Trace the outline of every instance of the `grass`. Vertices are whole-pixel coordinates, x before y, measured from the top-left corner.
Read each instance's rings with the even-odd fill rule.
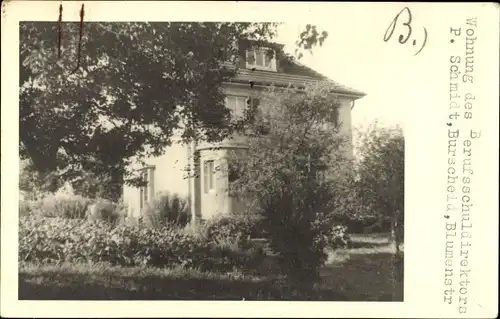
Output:
[[[243,300],[314,300],[337,301],[403,301],[403,261],[402,254],[397,258],[386,236],[355,236],[352,241],[358,243],[356,248],[332,252],[326,266],[321,269],[322,282],[312,291],[305,291],[299,288],[293,289],[284,284],[283,278],[275,273],[257,276],[247,275],[237,271],[221,274],[180,268],[166,269],[143,267],[130,268],[101,265],[66,264],[55,266],[26,264],[20,265],[19,278],[19,299],[24,300]]]
[[[20,270],[19,283],[19,300],[26,300],[243,300],[344,300],[342,296],[332,290],[322,289],[306,293],[296,291],[285,286],[280,278],[248,276],[237,272],[224,274],[209,273],[179,268],[175,269],[160,269],[136,267],[132,268],[102,266],[72,265],[53,266],[23,265]]]
[[[337,287],[340,293],[344,294],[349,301],[403,301],[404,255],[404,245],[400,244],[400,253],[396,255],[396,249],[395,245],[390,238],[390,234],[384,233],[380,234],[355,234],[351,235],[351,248],[349,249],[330,252],[327,264],[322,270],[322,275],[327,285]]]
[[[323,285],[332,287],[336,287],[337,291],[343,295],[348,301],[403,301],[403,275],[402,258],[391,253],[381,252],[366,253],[350,252],[346,252],[342,258],[336,260],[342,260],[329,264],[320,271],[324,281]],[[393,265],[395,261],[397,266]]]

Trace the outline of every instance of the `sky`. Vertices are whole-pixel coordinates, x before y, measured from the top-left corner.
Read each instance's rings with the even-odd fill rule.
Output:
[[[327,31],[329,35],[323,46],[314,48],[312,54],[307,53],[299,61],[335,81],[366,93],[366,96],[356,101],[352,115],[353,126],[365,125],[376,119],[388,125],[401,125],[403,121],[401,114],[402,110],[398,107],[396,98],[390,96],[388,84],[391,80],[390,75],[386,75],[390,62],[382,58],[380,45],[375,45],[368,49],[369,43],[356,41],[350,35],[337,31],[333,25],[324,24],[317,29]],[[293,24],[289,23],[280,28],[279,36],[277,40],[285,44],[287,49],[293,48],[298,34],[304,29],[304,25]],[[381,38],[380,29],[367,28],[366,38]]]
[[[401,70],[400,66],[406,56],[400,57],[392,52],[397,49],[394,43],[387,43],[383,41],[384,34],[392,19],[379,20],[358,18],[350,32],[345,32],[350,22],[344,22],[342,16],[336,14],[331,23],[324,22],[315,24],[319,31],[327,31],[329,35],[323,46],[314,48],[312,54],[306,53],[300,62],[310,67],[335,81],[366,93],[366,96],[356,101],[352,116],[353,126],[364,126],[376,120],[387,126],[399,125],[404,127],[405,117],[405,94],[397,91],[401,84]],[[285,49],[292,50],[300,32],[305,29],[305,24],[284,23],[279,30],[277,41],[286,45]],[[407,65],[406,68],[413,69],[416,65]],[[400,50],[408,57],[408,50]]]

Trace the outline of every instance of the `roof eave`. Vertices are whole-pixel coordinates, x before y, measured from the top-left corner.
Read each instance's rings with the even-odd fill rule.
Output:
[[[285,83],[277,83],[273,82],[273,83],[268,82],[256,81],[249,81],[236,79],[232,79],[225,83],[230,84],[242,85],[246,86],[263,88],[271,86],[275,86],[281,88],[285,88],[289,87],[301,90],[305,89],[305,85],[292,85]],[[366,93],[358,91],[354,91],[345,89],[334,89],[331,93],[353,98],[351,99],[356,100],[366,96]]]

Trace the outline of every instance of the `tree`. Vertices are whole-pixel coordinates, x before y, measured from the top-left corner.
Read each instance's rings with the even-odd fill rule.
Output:
[[[404,138],[403,133],[400,127],[380,127],[376,121],[367,131],[360,133],[359,144],[357,148],[358,158],[357,167],[358,179],[356,183],[357,194],[359,195],[360,203],[363,211],[368,212],[378,217],[378,221],[388,220],[391,224],[392,233],[395,241],[396,249],[399,250],[399,245],[403,239],[404,229]]]
[[[19,189],[26,199],[35,200],[42,198],[46,194],[55,192],[63,185],[63,181],[53,172],[41,173],[36,171],[30,160],[26,160],[24,161],[20,161],[19,178]]]
[[[147,156],[161,154],[170,143],[174,130],[181,129],[183,140],[197,139],[218,140],[230,134],[229,113],[225,105],[221,84],[236,74],[236,68],[222,66],[224,61],[236,61],[240,49],[234,44],[244,37],[258,42],[271,41],[276,34],[277,23],[213,23],[191,22],[174,23],[124,22],[85,22],[81,30],[78,23],[23,22],[20,27],[20,157],[30,159],[37,171],[44,174],[57,171],[63,180],[74,180],[89,172],[97,176],[109,176],[113,184],[125,180],[133,184],[138,181],[126,167],[134,160],[140,160]],[[306,32],[300,35],[299,47],[308,50],[324,41],[327,34],[318,32],[309,25]]]
[[[324,248],[326,243],[321,240],[323,234],[331,230],[333,220],[328,218],[333,209],[332,200],[336,195],[336,182],[340,180],[349,158],[341,149],[346,141],[343,135],[336,129],[325,129],[325,124],[331,119],[338,102],[331,94],[331,87],[326,84],[311,85],[302,94],[292,89],[276,92],[272,90],[260,97],[263,107],[252,113],[253,117],[241,130],[246,137],[248,149],[242,152],[233,152],[229,157],[229,167],[235,177],[230,186],[230,194],[236,198],[245,199],[245,205],[250,212],[260,215],[272,249],[279,254],[283,270],[290,280],[301,285],[312,285],[318,277],[318,268],[325,260]]]

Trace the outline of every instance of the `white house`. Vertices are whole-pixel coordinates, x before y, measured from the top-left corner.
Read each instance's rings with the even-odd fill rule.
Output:
[[[207,219],[216,214],[227,214],[237,209],[235,200],[228,196],[228,175],[215,168],[224,166],[226,155],[228,151],[244,147],[244,140],[236,138],[228,139],[217,144],[201,143],[182,144],[179,137],[174,137],[175,142],[168,148],[162,156],[151,158],[146,161],[148,165],[142,169],[147,186],[139,188],[124,186],[123,197],[129,209],[128,216],[135,218],[140,216],[140,213],[146,202],[150,201],[160,192],[175,193],[189,201],[192,217],[192,222]],[[330,81],[334,87],[334,94],[340,103],[337,112],[336,120],[342,123],[341,131],[351,137],[351,111],[355,101],[366,94],[334,82],[309,68],[297,63],[283,63],[276,58],[276,54],[271,59],[266,53],[266,49],[244,49],[240,51],[238,74],[229,82],[224,84],[224,88],[227,95],[226,102],[228,107],[236,116],[242,113],[246,107],[248,99],[252,91],[262,89],[272,85],[279,87],[287,87],[291,85],[298,88],[302,87],[307,83],[313,83],[319,81]],[[193,168],[197,170],[194,177],[188,178],[187,172]],[[284,46],[273,44],[274,50],[281,50]]]

